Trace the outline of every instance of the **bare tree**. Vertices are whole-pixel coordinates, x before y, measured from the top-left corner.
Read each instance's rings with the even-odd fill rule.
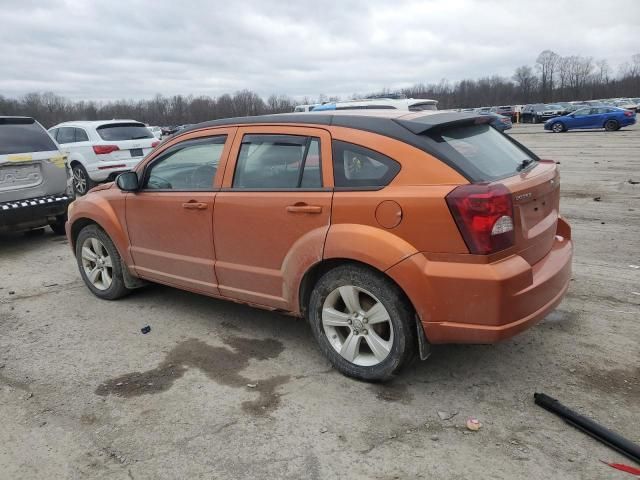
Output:
[[[551,50],[545,50],[540,53],[536,60],[536,66],[540,72],[540,82],[542,98],[543,101],[552,101],[554,85],[554,74],[556,70],[560,56]]]
[[[522,96],[522,101],[526,103],[530,102],[532,94],[538,83],[538,79],[535,75],[532,68],[525,65],[517,68],[512,78],[516,83],[520,89]]]

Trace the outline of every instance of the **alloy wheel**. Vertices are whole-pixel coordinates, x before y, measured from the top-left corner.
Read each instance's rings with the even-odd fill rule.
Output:
[[[74,167],[72,171],[73,171],[73,182],[74,188],[77,193],[81,195],[85,195],[87,188],[87,179],[85,173],[83,169],[79,167]]]
[[[389,313],[382,303],[371,293],[364,289],[351,285],[347,285],[336,288],[328,295],[323,305],[321,318],[324,332],[331,346],[346,360],[356,365],[363,366],[374,366],[384,361],[390,353],[393,345],[394,337],[394,331]]]
[[[552,129],[555,133],[561,133],[563,130],[563,125],[560,123],[558,122],[553,124]]]
[[[89,237],[83,243],[81,252],[82,266],[87,278],[96,289],[101,290],[108,290],[113,281],[113,262],[104,244],[97,238],[93,237]]]

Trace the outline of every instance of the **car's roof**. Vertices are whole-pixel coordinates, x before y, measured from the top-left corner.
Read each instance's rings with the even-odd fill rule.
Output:
[[[260,124],[265,125],[298,124],[336,126],[351,128],[377,133],[406,141],[410,133],[416,134],[423,133],[431,128],[449,124],[471,122],[478,119],[483,123],[487,117],[478,114],[446,111],[429,111],[409,112],[401,110],[388,109],[351,110],[277,114],[258,116],[228,118],[199,123],[181,131],[180,135],[192,131],[207,128],[226,126]]]
[[[136,120],[128,119],[114,119],[110,120],[80,121],[69,121],[60,123],[51,128],[56,128],[64,126],[69,126],[92,127],[97,127],[103,125],[111,124],[128,123],[138,123],[144,125],[143,123]]]

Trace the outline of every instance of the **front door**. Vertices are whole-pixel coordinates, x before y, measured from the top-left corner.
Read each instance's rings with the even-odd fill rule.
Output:
[[[331,139],[327,131],[317,128],[289,127],[255,127],[238,128],[221,191],[217,195],[214,216],[214,237],[216,248],[216,271],[221,295],[276,308],[288,309],[293,286],[286,283],[288,268],[295,268],[289,262],[313,263],[322,259],[324,242],[330,223],[332,190],[323,186],[330,185],[329,172],[323,172],[321,165],[331,160]]]
[[[218,290],[214,268],[215,254],[213,240],[213,211],[216,192],[216,176],[221,181],[223,172],[217,168],[225,158],[231,142],[229,132],[220,132],[214,136],[202,137],[183,141],[169,148],[145,167],[141,190],[126,196],[126,219],[132,256],[137,274],[144,278],[203,293],[218,295]]]

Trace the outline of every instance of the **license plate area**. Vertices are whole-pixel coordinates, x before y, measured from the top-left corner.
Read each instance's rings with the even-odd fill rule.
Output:
[[[4,165],[0,166],[0,192],[13,190],[21,188],[27,188],[36,186],[42,183],[42,178],[41,167],[39,163],[31,163],[23,165]]]
[[[130,149],[130,153],[131,157],[142,157],[143,155],[143,149],[141,148],[137,148],[139,149]]]

